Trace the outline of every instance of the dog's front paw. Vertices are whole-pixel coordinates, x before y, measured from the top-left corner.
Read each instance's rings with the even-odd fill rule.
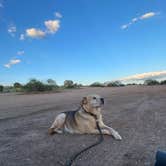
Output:
[[[122,140],[122,138],[119,134],[118,132],[114,132],[114,134],[113,135],[116,140]]]
[[[55,133],[54,128],[49,128],[48,132],[51,136],[52,135]]]

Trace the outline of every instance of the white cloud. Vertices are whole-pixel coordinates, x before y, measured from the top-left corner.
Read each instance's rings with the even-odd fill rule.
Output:
[[[21,62],[21,60],[19,59],[13,59],[8,62],[10,63],[5,64],[4,67],[9,68],[13,65],[15,65]]]
[[[26,31],[25,34],[21,34],[19,39],[21,40],[25,40],[26,37],[28,37],[36,39],[41,39],[50,34],[54,34],[59,30],[60,26],[60,20],[56,19],[52,20],[48,20],[44,21],[45,29],[43,30],[34,28],[30,28],[25,30]],[[63,16],[60,13],[56,13],[56,16],[60,18],[61,17]]]
[[[129,25],[127,24],[125,24],[121,26],[121,29],[125,29],[129,27]]]
[[[148,79],[159,79],[165,77],[166,77],[166,71],[157,71],[155,72],[146,72],[148,73],[137,74],[130,76],[119,79],[121,81],[138,81],[143,80],[141,81]]]
[[[143,16],[133,18],[130,22],[121,26],[121,29],[126,29],[130,27],[128,26],[130,26],[138,21],[139,21],[153,17],[159,13],[153,12],[149,12],[142,15]]]
[[[129,27],[132,23],[130,21],[130,23],[122,25],[121,28],[121,29],[125,29]]]
[[[141,19],[147,19],[156,15],[158,13],[152,12],[148,12],[150,13],[146,13],[139,18]]]
[[[137,19],[139,18],[133,18],[132,21],[133,23],[139,20]]]
[[[43,31],[39,29],[33,28],[29,28],[31,29],[27,29],[26,32],[26,36],[33,38],[40,38],[38,39],[45,37],[46,35],[47,34]]]
[[[47,33],[52,33],[53,34],[57,32],[60,27],[60,21],[58,20],[47,20],[49,21],[45,21],[44,23],[47,29]]]
[[[17,52],[17,55],[23,55],[25,53],[24,50],[21,50]]]
[[[57,12],[55,12],[55,16],[58,18],[62,18],[63,17],[61,13]]]
[[[24,34],[20,34],[20,36],[19,40],[25,40],[25,35]]]
[[[10,25],[8,29],[8,33],[13,37],[14,37],[17,30],[15,25]]]

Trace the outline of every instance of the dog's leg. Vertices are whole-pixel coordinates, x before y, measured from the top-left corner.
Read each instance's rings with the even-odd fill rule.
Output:
[[[117,140],[122,140],[122,138],[119,133],[112,128],[104,124],[104,125],[101,126],[102,128],[108,130],[110,134],[111,135]]]
[[[58,115],[55,119],[53,123],[49,129],[49,134],[51,135],[55,133],[61,133],[63,132],[59,129],[62,129],[65,122],[66,114],[64,113],[62,113]]]
[[[112,135],[115,139],[120,140],[122,140],[122,138],[117,131],[116,131],[112,128],[104,124],[102,117],[102,115],[100,115],[98,120],[99,122],[99,127],[100,125],[101,129],[103,129],[107,130],[110,134],[108,135]]]
[[[101,129],[102,134],[107,135],[111,135],[111,133],[106,129]],[[90,134],[100,134],[99,130],[97,129],[95,129],[91,131]]]

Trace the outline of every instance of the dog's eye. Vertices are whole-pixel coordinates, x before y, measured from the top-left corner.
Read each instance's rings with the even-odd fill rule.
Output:
[[[93,99],[96,99],[96,97],[93,97]]]

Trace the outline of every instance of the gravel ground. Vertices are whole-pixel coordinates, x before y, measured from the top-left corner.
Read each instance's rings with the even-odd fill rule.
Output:
[[[57,135],[49,136],[47,131],[55,117],[60,111],[73,110],[77,108],[82,98],[88,94],[98,94],[105,98],[105,104],[103,114],[104,122],[118,131],[123,138],[123,141],[117,141],[110,137],[105,135],[103,143],[86,152],[79,157],[73,165],[78,166],[153,166],[155,161],[155,154],[158,149],[162,150],[166,150],[166,86],[129,86],[131,87],[108,88],[87,88],[76,90],[68,90],[60,93],[48,94],[19,95],[15,94],[0,94],[0,166],[62,166],[69,157],[76,152],[93,143],[99,138],[95,135],[71,135],[67,134],[63,135]]]

